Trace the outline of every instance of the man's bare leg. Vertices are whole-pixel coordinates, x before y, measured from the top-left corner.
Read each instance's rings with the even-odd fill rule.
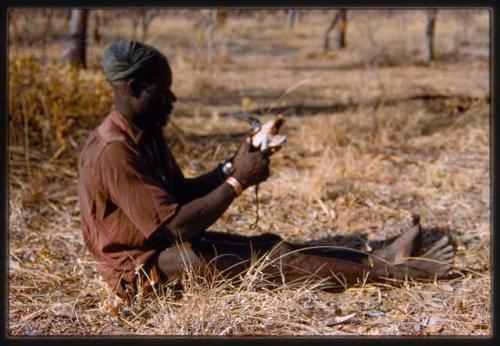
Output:
[[[213,277],[213,275],[224,277],[233,277],[243,272],[250,265],[250,257],[242,256],[236,252],[227,251],[219,253],[214,253],[210,243],[206,243],[206,248],[200,251],[198,243],[195,247],[191,242],[182,242],[166,249],[159,254],[157,263],[160,270],[167,278],[167,282],[176,278],[181,279],[183,274],[188,270],[194,270],[195,274],[207,277],[209,275]]]
[[[273,265],[266,268],[267,273],[291,281],[299,280],[314,275],[329,278],[333,283],[349,285],[368,279],[375,280],[385,277],[393,277],[397,279],[402,279],[406,277],[421,278],[442,278],[451,268],[451,263],[455,254],[455,249],[447,235],[435,242],[429,250],[422,254],[420,252],[421,248],[422,234],[418,216],[414,218],[413,223],[409,229],[388,246],[376,250],[360,263],[340,258],[317,256],[301,253],[300,250],[294,249],[285,242],[281,242],[269,255]],[[190,243],[186,242],[179,246],[170,248],[162,252],[158,259],[159,268],[167,277],[180,276],[185,269],[187,265],[202,266],[211,261],[210,254],[200,254],[193,251]],[[237,274],[237,271],[246,269],[250,259],[237,257],[236,262],[245,263],[233,267],[232,274]],[[225,261],[215,262],[218,270],[227,270],[230,265],[226,264],[236,261]],[[222,249],[219,255],[226,256],[235,256],[235,254],[226,252]]]
[[[157,262],[160,271],[166,276],[168,281],[170,281],[176,278],[180,279],[187,269],[190,268],[202,269],[205,264],[193,251],[189,242],[182,242],[166,249],[159,254]]]
[[[401,280],[406,277],[419,278],[441,278],[451,269],[451,265],[455,252],[455,247],[451,244],[451,240],[447,235],[437,241],[425,252],[421,254],[422,240],[422,233],[420,225],[420,217],[416,214],[409,229],[389,245],[375,251],[364,259],[361,263],[337,258],[317,256],[295,252],[283,255],[287,250],[286,244],[281,245],[283,249],[279,251],[283,257],[283,262],[286,268],[284,272],[287,279],[296,279],[309,273],[322,277],[328,277],[333,282],[343,281],[347,285],[368,279],[375,280],[386,277],[391,277]]]

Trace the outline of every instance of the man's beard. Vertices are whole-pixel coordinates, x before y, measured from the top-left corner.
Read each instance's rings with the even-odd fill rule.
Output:
[[[165,114],[161,116],[161,117],[158,121],[158,125],[161,127],[165,127],[167,124],[170,117],[170,115],[169,113],[165,113]]]

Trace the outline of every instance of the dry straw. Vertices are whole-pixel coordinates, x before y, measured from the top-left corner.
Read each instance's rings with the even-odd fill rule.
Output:
[[[371,283],[361,280],[356,286],[337,292],[323,290],[327,283],[316,279],[301,283],[279,284],[268,281],[262,273],[270,262],[267,258],[253,261],[251,268],[239,282],[216,275],[208,278],[190,270],[182,280],[182,292],[173,282],[148,295],[138,295],[130,305],[120,301],[96,272],[95,262],[85,250],[80,230],[75,165],[78,152],[89,132],[108,111],[111,104],[111,92],[100,72],[78,71],[56,64],[40,64],[30,57],[12,57],[9,63],[9,269],[9,333],[13,335],[407,335],[491,335],[489,104],[482,98],[471,103],[460,97],[431,101],[399,97],[410,91],[409,79],[417,79],[422,70],[395,68],[394,75],[403,74],[409,78],[395,78],[380,65],[368,64],[355,74],[339,69],[319,87],[328,90],[334,82],[339,94],[346,93],[343,112],[318,111],[308,116],[288,116],[285,130],[288,140],[287,146],[272,157],[272,176],[259,189],[261,207],[259,227],[249,231],[248,226],[253,221],[254,195],[245,192],[212,228],[245,236],[273,232],[288,241],[316,246],[324,245],[347,246],[366,251],[383,241],[401,233],[409,224],[412,212],[421,214],[424,228],[429,231],[450,231],[456,236],[458,247],[451,279],[435,282],[416,281]],[[165,130],[170,146],[187,176],[203,173],[233,153],[241,139],[227,133],[243,133],[242,125],[236,120],[221,117],[210,122],[202,115],[174,117],[178,130],[170,126]],[[276,72],[272,86],[295,97],[277,99],[280,104],[288,105],[301,96],[311,99],[317,96],[329,104],[336,101],[311,91],[317,81],[299,89],[286,73]],[[430,77],[436,93],[447,95],[446,87],[467,89],[468,82],[449,84],[447,71],[442,69],[442,82]],[[354,17],[352,24],[353,45],[363,44],[363,26]],[[327,64],[351,59],[348,51],[324,58]],[[296,28],[306,38],[310,38],[309,25]],[[186,88],[194,83],[187,78],[176,82]],[[244,30],[252,31],[250,19],[244,19]],[[269,71],[256,73],[254,79],[268,77]],[[297,80],[309,80],[308,75],[297,72]],[[217,94],[233,90],[229,82]],[[404,29],[409,32],[418,21],[412,21]],[[179,101],[178,108],[195,109]],[[280,59],[273,59],[273,68],[280,65]],[[391,41],[390,33],[382,39]]]

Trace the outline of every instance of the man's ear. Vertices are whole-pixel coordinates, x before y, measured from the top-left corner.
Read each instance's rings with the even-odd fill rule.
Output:
[[[145,86],[144,83],[139,82],[137,79],[131,79],[127,81],[126,86],[128,94],[136,98],[138,98],[141,94]]]

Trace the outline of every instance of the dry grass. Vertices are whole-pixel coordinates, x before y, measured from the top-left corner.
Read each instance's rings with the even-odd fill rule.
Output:
[[[304,284],[270,285],[261,274],[268,261],[255,262],[243,282],[201,278],[191,273],[184,278],[182,293],[172,284],[149,296],[138,296],[130,306],[118,300],[96,272],[93,260],[85,251],[79,225],[79,209],[76,191],[76,156],[88,132],[108,110],[112,98],[99,70],[79,72],[38,59],[18,56],[32,50],[21,46],[12,49],[9,70],[10,117],[9,182],[9,333],[13,335],[292,335],[491,335],[490,198],[488,73],[486,60],[458,54],[455,61],[442,59],[426,67],[413,64],[419,59],[399,62],[398,53],[411,55],[423,26],[419,14],[406,13],[402,25],[399,17],[353,15],[349,30],[351,44],[346,51],[319,55],[322,27],[316,19],[328,20],[328,16],[316,12],[305,17],[292,32],[285,32],[273,21],[266,18],[256,34],[256,18],[230,21],[216,33],[226,42],[215,65],[216,76],[207,76],[197,56],[189,54],[197,37],[188,31],[193,22],[185,18],[153,22],[151,41],[170,53],[174,75],[174,90],[179,96],[172,125],[165,130],[168,140],[186,175],[196,175],[212,167],[233,152],[242,138],[228,135],[245,131],[245,125],[222,114],[243,108],[269,107],[293,85],[310,80],[281,98],[275,107],[304,105],[312,108],[306,116],[294,111],[286,113],[288,145],[273,157],[271,178],[260,186],[260,221],[257,229],[248,229],[255,216],[254,194],[251,190],[244,193],[212,228],[217,230],[248,235],[273,232],[294,243],[352,245],[364,251],[368,242],[383,240],[399,234],[409,224],[411,213],[420,212],[424,228],[447,230],[454,234],[459,245],[452,278],[438,282],[407,282],[397,285],[362,283],[339,293],[324,292],[324,283],[312,280]],[[378,45],[394,47],[387,64],[370,59],[370,54],[362,49],[368,28]],[[459,27],[456,17],[446,17],[447,25],[439,26],[441,51],[451,50]],[[412,38],[404,48],[392,29],[400,24]],[[485,14],[475,14],[470,31],[481,33],[485,26]],[[445,98],[430,100],[407,97],[439,93]],[[251,47],[251,51],[238,55],[231,44]],[[113,36],[125,35],[124,26],[115,24]],[[55,44],[44,53],[56,56],[62,49]],[[274,43],[283,46],[286,54],[268,50]],[[92,45],[91,50],[97,56],[104,46]],[[179,32],[178,36],[161,37],[162,32]],[[176,44],[171,50],[167,38]],[[344,107],[329,108],[334,103]],[[267,69],[256,69],[264,63]]]

